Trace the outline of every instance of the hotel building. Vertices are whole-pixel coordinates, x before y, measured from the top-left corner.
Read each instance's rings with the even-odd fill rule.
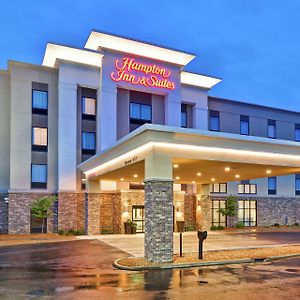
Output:
[[[292,224],[300,221],[300,113],[209,96],[209,92],[216,84],[220,84],[221,79],[185,71],[186,65],[196,57],[192,54],[122,37],[92,31],[83,49],[48,43],[42,65],[34,65],[22,62],[8,61],[8,70],[0,71],[0,233],[25,234],[35,231],[34,221],[31,217],[31,204],[37,199],[46,195],[58,195],[58,201],[54,204],[52,217],[47,220],[48,233],[59,230],[84,229],[89,234],[124,233],[123,222],[129,219],[137,223],[137,232],[145,232],[145,255],[148,260],[168,261],[172,253],[173,231],[177,231],[176,220],[184,220],[187,230],[208,229],[213,225],[227,226],[226,219],[218,212],[230,194],[238,197],[238,215],[234,222],[241,222],[246,226],[258,226],[275,224]]]

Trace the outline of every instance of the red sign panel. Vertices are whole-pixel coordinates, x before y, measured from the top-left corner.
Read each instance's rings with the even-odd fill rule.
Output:
[[[121,60],[115,60],[116,71],[111,72],[111,79],[116,82],[127,82],[131,83],[135,85],[139,85],[147,87],[152,87],[163,88],[171,90],[175,90],[175,83],[170,80],[171,72],[170,70],[163,67],[158,66],[154,64],[148,64],[136,62],[135,59],[125,57]]]

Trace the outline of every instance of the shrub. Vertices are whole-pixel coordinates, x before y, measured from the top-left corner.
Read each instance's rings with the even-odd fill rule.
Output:
[[[278,223],[274,223],[273,226],[278,227],[281,225]]]
[[[85,235],[85,231],[82,229],[77,230],[71,229],[67,231],[63,230],[59,230],[58,233],[59,235],[72,236]]]
[[[213,225],[212,227],[211,225],[211,229],[212,231],[217,230],[224,230],[225,228],[225,227],[218,225],[220,226]]]
[[[196,226],[190,225],[186,226],[185,225],[185,230],[186,232],[191,231],[195,231],[196,230],[195,227]]]
[[[109,229],[102,229],[101,232],[101,234],[105,234],[103,235],[108,234],[114,234],[113,230]]]
[[[219,225],[218,227],[217,225],[217,230],[224,230],[226,228],[223,226]]]
[[[294,225],[295,226],[299,226],[299,223],[295,222]]]
[[[246,227],[245,226],[243,222],[238,222],[235,227],[239,229],[242,228]]]

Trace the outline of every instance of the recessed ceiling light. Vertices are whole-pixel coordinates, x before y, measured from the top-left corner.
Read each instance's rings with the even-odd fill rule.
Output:
[[[122,181],[124,181],[124,178],[119,179]]]
[[[211,178],[211,181],[215,181],[215,178]]]
[[[133,177],[136,178],[139,176],[136,174],[134,174]]]
[[[177,175],[176,180],[179,180],[181,178],[178,176]]]
[[[240,178],[240,176],[241,175],[237,174],[236,173],[235,178]]]
[[[199,172],[198,171],[197,176],[201,176],[203,174]]]
[[[174,168],[178,168],[180,166],[178,164],[174,164],[173,166]]]
[[[195,184],[195,181],[192,181],[192,184]]]
[[[271,173],[271,170],[267,170],[266,173],[269,174]]]
[[[230,167],[225,167],[225,171],[230,171]]]

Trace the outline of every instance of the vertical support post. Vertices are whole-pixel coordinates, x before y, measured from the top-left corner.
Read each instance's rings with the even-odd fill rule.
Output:
[[[170,156],[159,153],[152,153],[145,159],[145,241],[144,246],[146,260],[154,262],[171,262],[173,259],[173,191],[172,168],[172,160]]]
[[[95,180],[87,179],[86,184],[87,191],[86,200],[87,202],[85,208],[86,206],[86,233],[89,235],[95,235],[100,234],[100,187],[99,180]]]
[[[182,232],[180,232],[180,257],[182,257]]]

